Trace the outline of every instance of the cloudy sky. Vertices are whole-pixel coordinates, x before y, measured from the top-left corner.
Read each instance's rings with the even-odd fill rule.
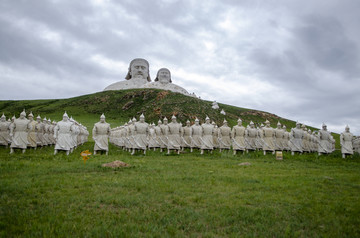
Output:
[[[205,99],[238,106],[266,111],[316,127],[321,127],[322,122],[326,123],[330,131],[341,132],[347,123],[355,134],[360,135],[360,1],[352,0],[275,0],[217,0],[198,1],[194,0],[100,0],[84,1],[62,0],[0,0],[0,79],[1,87],[0,100],[15,99],[34,99],[65,98],[102,91],[108,85],[125,79],[129,61],[138,57],[147,59],[150,64],[151,77],[154,79],[158,69],[164,67],[171,69],[173,82]]]

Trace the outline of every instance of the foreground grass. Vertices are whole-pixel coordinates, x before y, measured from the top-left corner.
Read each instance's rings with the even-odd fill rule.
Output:
[[[109,156],[100,155],[92,156],[85,165],[79,155],[81,151],[93,148],[93,143],[88,142],[67,158],[64,154],[52,155],[53,148],[46,148],[21,154],[8,155],[8,150],[0,149],[0,236],[64,237],[73,236],[119,237],[142,236],[186,236],[199,237],[227,236],[238,237],[315,237],[319,236],[342,237],[360,237],[360,175],[360,159],[358,155],[342,161],[339,154],[319,157],[315,155],[291,156],[286,153],[284,161],[276,161],[272,155],[263,156],[259,153],[233,156],[229,153],[217,153],[203,155],[186,153],[179,155],[164,156],[157,152],[149,152],[147,156],[138,155],[132,156],[112,146]],[[101,167],[102,163],[114,161],[121,160],[133,165],[129,168],[114,169]],[[250,162],[251,166],[238,166],[242,162]]]

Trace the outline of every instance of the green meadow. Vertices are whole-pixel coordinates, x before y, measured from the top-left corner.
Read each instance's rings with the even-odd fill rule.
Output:
[[[133,156],[114,146],[110,146],[109,156],[103,155],[91,156],[85,164],[80,156],[80,152],[87,149],[92,150],[94,143],[89,142],[77,148],[68,158],[64,153],[53,156],[53,147],[27,151],[25,155],[18,152],[9,156],[9,149],[0,148],[0,237],[201,237],[360,237],[360,156],[357,154],[344,160],[338,150],[332,155],[318,157],[314,154],[292,156],[288,153],[284,153],[284,161],[277,161],[273,155],[262,156],[261,152],[233,155],[229,152],[200,155],[197,151],[190,153],[186,151],[179,155],[166,155],[157,151],[149,151],[147,155],[137,154]],[[103,168],[101,164],[118,160],[131,164],[129,168]],[[250,162],[252,165],[240,166],[242,162]]]

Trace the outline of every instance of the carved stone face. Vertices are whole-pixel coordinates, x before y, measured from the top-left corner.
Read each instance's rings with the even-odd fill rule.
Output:
[[[345,129],[346,132],[349,132],[350,130],[349,126],[348,128],[347,126]]]
[[[6,118],[5,117],[1,117],[1,122],[5,122],[6,120]]]
[[[131,70],[130,72],[131,78],[140,78],[147,79],[149,70],[147,63],[143,60],[135,60],[131,66]]]
[[[30,116],[27,118],[31,121],[33,121],[33,118],[34,117]]]
[[[190,122],[189,121],[185,123],[187,124],[185,125],[190,126]]]
[[[64,116],[63,119],[63,121],[66,121],[64,122],[68,121],[68,117]]]
[[[145,122],[145,118],[141,117],[140,120],[141,123],[144,123]]]
[[[208,119],[204,122],[206,122],[206,124],[210,124],[210,119]]]
[[[238,126],[241,126],[242,125],[242,121],[238,121]]]
[[[170,82],[170,72],[166,69],[161,69],[158,73],[158,78],[160,83],[165,84],[171,83]]]
[[[100,118],[100,122],[103,123],[105,123],[105,118]]]
[[[195,121],[195,125],[199,125],[199,121]]]
[[[172,118],[172,122],[175,123],[177,122],[176,118]]]

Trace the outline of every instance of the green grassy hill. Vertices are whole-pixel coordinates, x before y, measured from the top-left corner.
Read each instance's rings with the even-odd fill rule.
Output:
[[[219,103],[220,109],[212,109],[212,102],[199,99],[168,91],[153,89],[135,89],[131,90],[109,91],[92,94],[66,99],[38,100],[14,100],[0,101],[0,113],[5,113],[6,117],[19,116],[20,112],[24,109],[28,112],[32,111],[35,117],[39,114],[43,117],[50,118],[57,121],[61,120],[64,110],[75,119],[91,129],[94,123],[98,121],[101,114],[105,113],[108,122],[114,127],[122,125],[134,116],[138,118],[143,112],[147,122],[152,122],[156,123],[159,119],[164,117],[171,118],[172,114],[175,114],[180,122],[184,123],[189,119],[193,122],[197,116],[202,122],[207,115],[220,126],[225,117],[231,127],[236,124],[239,117],[243,120],[244,125],[248,124],[252,121],[259,124],[265,122],[268,118],[272,127],[276,127],[278,121],[287,126],[288,130],[295,126],[295,121],[289,120],[267,112],[233,106]],[[225,110],[226,116],[220,114],[221,109]],[[338,135],[334,134],[335,139],[338,141]],[[318,129],[310,127],[313,131]]]

